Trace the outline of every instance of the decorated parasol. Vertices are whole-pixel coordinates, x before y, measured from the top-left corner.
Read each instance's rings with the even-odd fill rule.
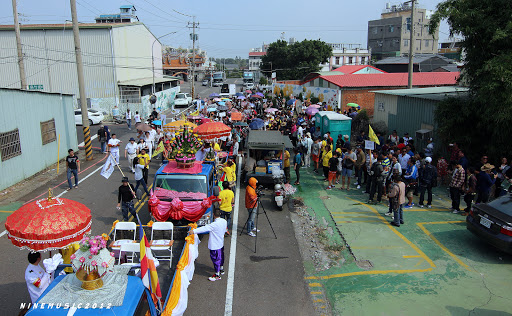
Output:
[[[352,107],[357,107],[355,108],[359,107],[359,105],[355,103],[347,103],[347,106]]]
[[[317,108],[317,109],[321,108],[321,105],[319,104],[313,104],[308,107],[309,109],[310,107],[313,108]]]
[[[224,124],[220,122],[209,122],[200,125],[194,129],[194,133],[199,135],[200,139],[212,139],[222,137],[228,137],[231,133],[231,128]]]
[[[315,107],[311,106],[306,109],[306,114],[310,115],[314,115],[319,112],[319,109]]]
[[[90,231],[92,219],[90,210],[84,205],[75,201],[63,198],[54,198],[50,195],[48,198],[35,201],[23,206],[9,216],[6,221],[5,226],[8,233],[8,237],[14,245],[20,248],[35,251],[41,251],[61,249],[81,240],[85,234]]]
[[[197,125],[193,123],[183,120],[179,120],[167,124],[163,126],[163,130],[166,132],[173,132],[177,131],[181,129],[185,126],[187,126],[192,129],[196,127],[197,127]]]
[[[136,123],[135,126],[138,131],[143,131],[143,132],[147,131],[151,131],[152,130],[151,126],[147,125],[149,124],[141,123]]]

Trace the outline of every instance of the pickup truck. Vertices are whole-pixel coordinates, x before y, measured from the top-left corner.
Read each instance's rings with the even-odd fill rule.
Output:
[[[175,105],[176,108],[181,107],[187,107],[191,105],[192,103],[192,97],[187,93],[177,93],[174,101]]]
[[[170,173],[166,173],[168,163],[161,166],[157,171],[154,178],[153,187],[153,196],[159,200],[161,205],[168,205],[175,198],[179,198],[187,209],[193,208],[198,205],[205,199],[214,195],[214,191],[216,179],[216,171],[213,163],[203,162],[200,166],[200,171],[196,173],[189,173],[189,170],[176,168]],[[191,221],[184,218],[173,218],[173,216],[168,214],[162,215],[155,203],[150,200],[148,205],[151,216],[157,221],[161,221],[165,220],[170,221],[176,226],[188,225]],[[211,205],[197,221],[198,227],[210,223],[211,219],[212,206]]]

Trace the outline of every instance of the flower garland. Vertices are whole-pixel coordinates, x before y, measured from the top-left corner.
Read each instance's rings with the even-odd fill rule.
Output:
[[[107,250],[107,242],[109,238],[107,234],[103,234],[101,235],[88,237],[86,235],[79,243],[80,247],[78,251],[70,257],[73,267],[76,271],[81,268],[86,270],[88,274],[92,270],[97,270],[102,277],[113,265],[115,261],[114,256],[115,254]]]
[[[185,128],[181,130],[175,136],[171,141],[170,145],[172,149],[171,157],[183,161],[191,161],[195,160],[195,155],[198,150],[203,146],[203,142],[199,138],[197,134],[193,134],[188,128],[185,122]]]

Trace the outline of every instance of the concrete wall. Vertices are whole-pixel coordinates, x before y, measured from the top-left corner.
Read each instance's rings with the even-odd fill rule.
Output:
[[[74,120],[73,97],[69,95],[63,95],[5,89],[0,89],[0,132],[4,133],[18,128],[22,154],[7,160],[0,162],[0,191],[18,182],[39,172],[57,162],[58,137],[60,134],[60,152],[59,159],[66,158],[68,148],[78,149],[76,129]],[[51,119],[55,120],[57,140],[44,145],[42,143],[40,123]],[[61,164],[61,169],[66,166]]]

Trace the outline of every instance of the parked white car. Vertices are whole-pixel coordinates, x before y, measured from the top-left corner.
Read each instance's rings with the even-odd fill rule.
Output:
[[[90,109],[88,109],[88,113],[89,125],[99,124],[104,118],[104,116],[102,112],[96,110]],[[75,110],[75,124],[78,125],[82,125],[82,114],[81,110]]]
[[[175,98],[175,107],[187,107],[191,105],[192,101],[192,97],[187,93],[178,93]]]

